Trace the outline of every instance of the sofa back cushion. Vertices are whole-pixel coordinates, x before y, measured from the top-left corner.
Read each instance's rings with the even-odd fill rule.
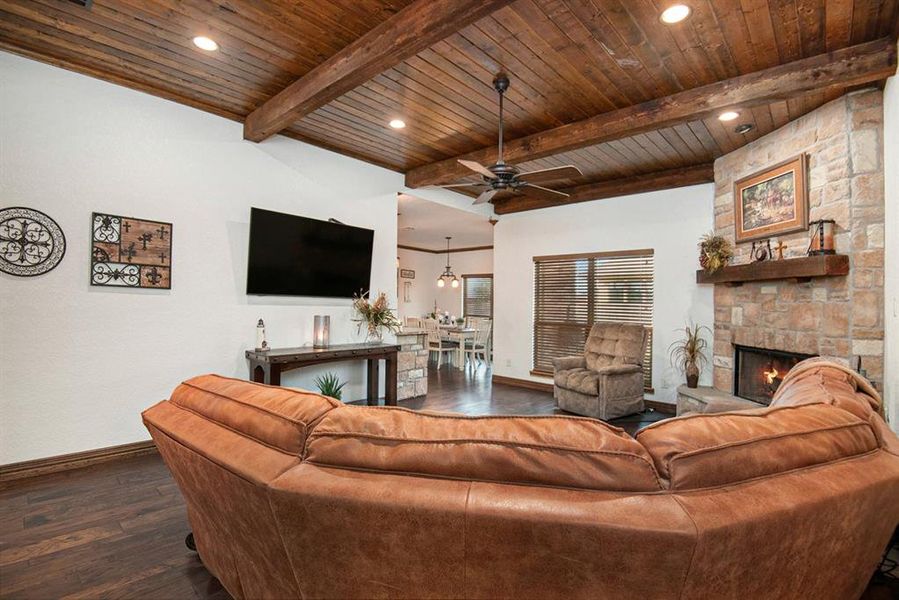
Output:
[[[636,437],[651,455],[661,477],[669,482],[671,488],[681,490],[723,485],[825,463],[863,454],[878,448],[878,440],[868,421],[841,409],[824,404],[806,404],[727,413],[690,415],[660,422],[641,430]]]
[[[309,429],[328,411],[341,404],[336,400],[314,393],[286,388],[271,386],[209,374],[195,377],[184,382],[176,388],[170,399],[171,403],[269,447],[298,456],[302,453]]]
[[[801,362],[793,367],[783,381],[771,402],[771,406],[786,406],[819,402],[829,404],[850,412],[866,420],[881,408],[881,400],[878,393],[857,373],[848,368],[821,358],[815,357]]]
[[[596,322],[592,328],[585,345],[585,355],[587,368],[596,371],[609,366],[615,365],[630,364],[643,366],[644,349],[647,339],[647,331],[642,325],[610,322]]]
[[[344,406],[329,412],[310,434],[306,452],[306,462],[324,466],[450,478],[619,491],[658,491],[661,487],[650,456],[639,444],[622,430],[592,419],[562,416],[528,417],[472,417],[412,411],[395,408]]]

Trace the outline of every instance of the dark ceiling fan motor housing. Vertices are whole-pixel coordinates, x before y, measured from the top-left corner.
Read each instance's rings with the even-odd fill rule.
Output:
[[[510,194],[520,193],[545,200],[559,200],[567,198],[569,194],[537,185],[535,183],[579,177],[583,175],[578,168],[571,165],[522,173],[520,168],[514,165],[505,163],[503,156],[504,125],[503,116],[504,93],[510,88],[510,79],[502,72],[493,79],[493,86],[498,95],[499,113],[498,143],[497,160],[493,165],[484,166],[474,161],[460,159],[459,163],[482,176],[479,183],[460,183],[437,186],[443,188],[487,188],[475,199],[475,204],[493,201],[498,193],[506,197]]]

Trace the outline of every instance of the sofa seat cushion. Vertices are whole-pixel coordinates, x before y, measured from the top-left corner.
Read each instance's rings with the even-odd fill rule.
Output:
[[[622,430],[593,419],[563,416],[525,417],[473,417],[412,411],[398,408],[344,406],[329,412],[311,433],[306,449],[306,461],[317,465],[438,477],[617,491],[659,491],[661,487],[651,458],[644,448]]]
[[[824,404],[806,404],[714,414],[693,414],[656,423],[639,431],[637,438],[653,457],[660,476],[669,482],[671,488],[681,490],[724,485],[861,455],[879,448],[878,439],[868,421],[841,409]]]
[[[586,368],[574,368],[554,372],[554,384],[559,387],[575,391],[587,395],[596,396],[598,393],[598,380],[599,374]]]
[[[176,406],[274,449],[299,456],[303,450],[309,430],[325,413],[342,404],[336,400],[317,394],[283,387],[271,386],[210,374],[195,377],[184,382],[173,391],[170,402]]]

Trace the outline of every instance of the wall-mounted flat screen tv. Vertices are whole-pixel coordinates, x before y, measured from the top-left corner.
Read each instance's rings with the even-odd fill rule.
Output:
[[[260,209],[251,208],[247,282],[247,294],[351,298],[354,294],[369,291],[374,231],[367,229]]]

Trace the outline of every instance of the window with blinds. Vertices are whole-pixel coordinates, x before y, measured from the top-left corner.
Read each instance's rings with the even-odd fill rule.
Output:
[[[492,318],[493,302],[493,274],[480,274],[478,275],[463,275],[463,317],[481,317]]]
[[[654,258],[652,249],[603,253],[535,257],[534,320],[534,337],[533,368],[535,374],[551,374],[553,370],[552,359],[559,357],[583,354],[586,338],[593,324],[598,321],[607,321],[642,324],[648,328],[650,340],[644,360],[644,387],[649,392],[652,388],[652,331]]]

